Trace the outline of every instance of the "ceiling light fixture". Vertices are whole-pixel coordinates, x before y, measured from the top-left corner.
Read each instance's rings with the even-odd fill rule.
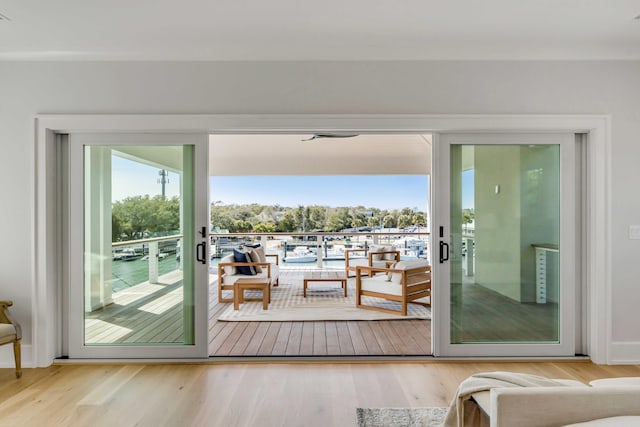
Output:
[[[301,140],[303,142],[326,138],[350,138],[358,136],[360,134],[350,133],[319,133],[312,135],[310,138]]]

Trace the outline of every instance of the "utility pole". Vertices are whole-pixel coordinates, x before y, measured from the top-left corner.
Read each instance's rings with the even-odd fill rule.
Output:
[[[169,172],[161,168],[158,173],[160,177],[159,179],[158,177],[158,183],[160,183],[162,187],[162,191],[161,193],[164,199],[165,196],[166,198],[166,191],[165,193],[166,184],[169,183],[168,173]]]

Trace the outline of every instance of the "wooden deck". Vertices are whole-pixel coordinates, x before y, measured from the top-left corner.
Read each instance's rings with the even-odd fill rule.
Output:
[[[330,356],[427,355],[431,354],[431,320],[346,321],[240,322],[216,321],[217,317],[232,303],[217,303],[217,286],[215,280],[210,287],[209,350],[210,356]],[[303,268],[281,269],[281,283],[295,283],[302,287],[304,274],[310,270]]]
[[[427,320],[361,321],[266,322],[218,322],[217,317],[233,303],[218,303],[216,279],[213,275],[210,282],[209,320],[209,354],[213,356],[338,356],[361,355],[430,355],[431,322]],[[173,343],[182,342],[182,289],[179,275],[173,273],[161,277],[159,284],[144,283],[115,294],[113,305],[101,310],[86,315],[86,343]],[[299,283],[302,288],[304,269],[291,269],[281,271],[281,277],[285,283]]]
[[[143,283],[114,294],[114,303],[104,308],[85,315],[85,343],[90,344],[129,343],[183,343],[182,304],[183,297],[181,275],[180,271],[174,271],[160,277],[158,284]]]
[[[431,353],[431,320],[425,320],[245,322],[221,321],[216,320],[232,303],[218,303],[215,276],[211,276],[209,310],[209,355],[214,356],[338,356],[427,355]],[[182,342],[182,290],[179,276],[170,273],[161,277],[160,284],[141,284],[115,295],[115,304],[86,316],[86,341],[92,343],[141,343]],[[464,292],[464,315],[455,326],[461,327],[462,339],[466,341],[523,340],[539,337],[543,339],[553,338],[556,327],[555,319],[557,307],[551,304],[521,304],[479,286],[467,285]],[[282,269],[280,282],[302,287],[305,269]]]

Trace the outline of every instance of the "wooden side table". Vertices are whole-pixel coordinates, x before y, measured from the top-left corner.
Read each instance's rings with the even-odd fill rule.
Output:
[[[239,310],[239,305],[247,301],[262,301],[264,310],[267,310],[270,302],[270,283],[268,279],[262,278],[242,278],[235,281],[234,286],[234,310]],[[262,298],[244,298],[244,290],[257,290],[262,291]]]

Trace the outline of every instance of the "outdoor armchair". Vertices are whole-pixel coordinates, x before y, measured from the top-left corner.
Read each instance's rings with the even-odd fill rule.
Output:
[[[357,267],[379,267],[384,268],[390,263],[396,262],[400,261],[400,251],[394,249],[393,246],[381,246],[373,245],[366,249],[348,249],[344,251],[345,257],[345,273],[347,277],[351,277],[350,272],[356,272]],[[354,258],[355,253],[356,254],[366,255],[366,257],[361,256]]]
[[[278,286],[279,278],[279,258],[277,254],[265,254],[265,262],[236,262],[233,255],[228,255],[222,258],[217,267],[218,272],[217,276],[218,284],[218,302],[233,302],[233,296],[229,297],[223,297],[223,291],[234,291],[234,285],[237,280],[243,278],[252,278],[256,279],[261,278],[268,282],[270,286]],[[243,267],[249,267],[260,271],[253,275],[242,274],[239,269]],[[274,262],[266,261],[267,258],[274,258]]]
[[[356,307],[406,316],[408,303],[414,303],[426,306],[431,306],[431,269],[426,259],[418,259],[397,262],[392,268],[366,267],[356,267]],[[371,305],[362,304],[362,296],[379,298],[399,302],[401,308],[397,310]],[[415,301],[429,296],[429,302]]]
[[[12,319],[7,309],[13,305],[13,301],[0,301],[0,345],[13,343],[14,356],[15,360],[16,378],[20,378],[22,376],[21,363],[21,349],[20,345],[21,341],[21,329],[19,324]]]

